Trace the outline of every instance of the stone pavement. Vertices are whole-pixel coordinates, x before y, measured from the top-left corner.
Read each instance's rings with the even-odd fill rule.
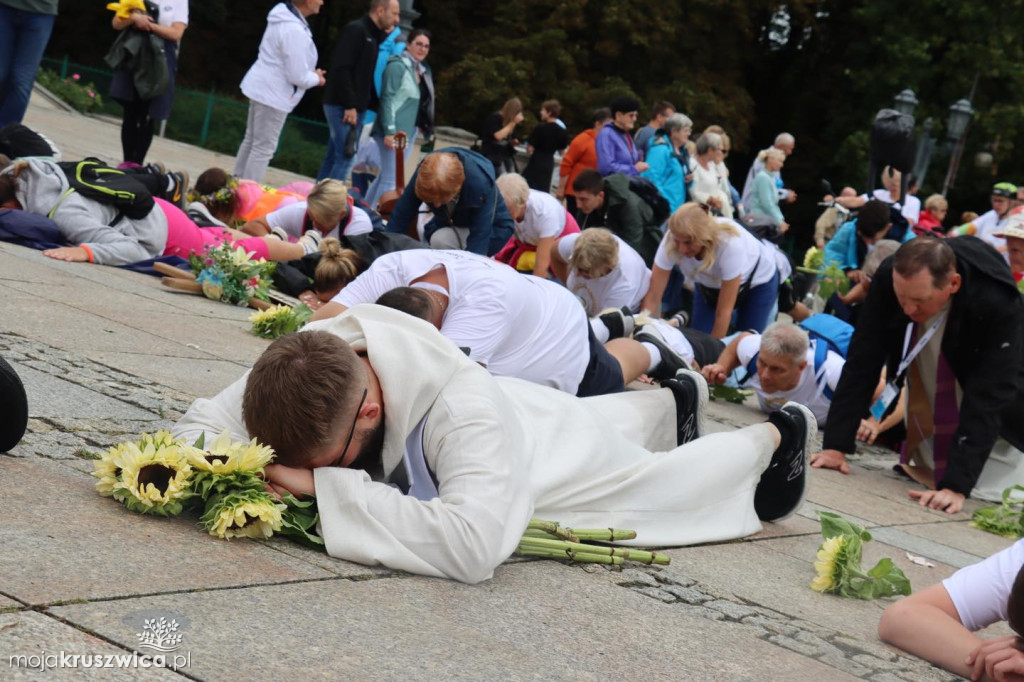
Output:
[[[268,344],[248,333],[247,311],[161,288],[157,279],[112,268],[53,261],[34,251],[0,243],[0,291],[3,295],[0,355],[13,362],[30,395],[30,433],[0,463],[0,679],[37,679],[39,672],[10,668],[10,656],[93,655],[132,657],[147,620],[174,621],[183,640],[165,669],[61,669],[48,672],[51,679],[279,679],[287,675],[315,679],[595,679],[599,678],[793,680],[946,680],[954,677],[879,643],[874,629],[887,600],[864,602],[821,595],[809,589],[819,537],[815,512],[830,509],[869,527],[876,539],[865,547],[866,564],[888,555],[920,590],[1011,543],[967,526],[970,511],[952,516],[923,510],[906,498],[907,485],[888,471],[892,458],[872,448],[857,457],[851,476],[813,470],[807,502],[797,515],[743,541],[669,550],[671,566],[619,569],[511,559],[485,584],[470,586],[339,561],[287,541],[218,541],[199,530],[195,518],[160,519],[133,515],[93,490],[92,459],[109,445],[172,424],[194,397],[212,394],[237,377]],[[34,101],[28,120],[66,149],[112,158],[118,128],[107,123],[45,108]],[[178,143],[158,143],[153,156],[201,171],[211,154]],[[714,429],[726,429],[762,420],[752,406],[711,403]],[[911,563],[906,553],[930,559],[933,569]]]

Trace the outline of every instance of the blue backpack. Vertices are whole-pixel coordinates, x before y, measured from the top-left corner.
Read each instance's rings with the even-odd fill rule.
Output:
[[[817,378],[827,358],[829,349],[846,359],[854,329],[852,325],[836,317],[827,314],[819,313],[809,317],[797,324],[807,332],[810,338],[814,343],[814,373]],[[747,366],[747,373],[739,383],[746,383],[752,376],[756,375],[758,354],[755,354]],[[822,392],[829,401],[833,398],[833,392],[826,384]]]

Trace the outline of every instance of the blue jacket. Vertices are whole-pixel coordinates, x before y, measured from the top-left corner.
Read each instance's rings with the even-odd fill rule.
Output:
[[[452,153],[459,157],[465,171],[465,179],[453,212],[449,215],[445,207],[433,210],[434,217],[425,226],[424,238],[428,243],[433,233],[443,227],[462,227],[470,229],[466,250],[480,255],[492,255],[500,250],[512,235],[514,223],[495,184],[493,164],[480,154],[464,148],[448,147],[433,153]],[[396,205],[385,229],[389,232],[406,233],[417,219],[421,200],[415,193],[415,187],[418,176],[418,168]]]
[[[669,140],[663,136],[656,136],[650,140],[646,156],[646,161],[651,167],[641,175],[651,180],[661,194],[667,201],[672,212],[686,201],[686,190],[684,179],[687,171],[684,167],[680,155],[675,153]]]
[[[597,170],[601,175],[606,177],[613,174],[620,173],[630,176],[638,176],[639,174],[635,166],[639,159],[631,136],[615,127],[610,120],[603,127],[596,138],[595,147],[598,161]]]
[[[858,241],[856,231],[856,219],[843,224],[825,247],[824,260],[825,267],[835,264],[843,270],[859,269],[860,265],[857,253]]]

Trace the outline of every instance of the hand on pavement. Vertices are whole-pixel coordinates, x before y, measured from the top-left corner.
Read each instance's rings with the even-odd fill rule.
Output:
[[[908,493],[911,498],[918,500],[920,506],[925,506],[931,509],[944,511],[948,514],[953,514],[958,512],[962,509],[965,496],[958,492],[947,489],[929,490],[925,491],[911,490]]]
[[[843,453],[836,450],[823,450],[812,455],[810,459],[811,468],[821,468],[834,469],[848,475],[850,471],[849,465]]]

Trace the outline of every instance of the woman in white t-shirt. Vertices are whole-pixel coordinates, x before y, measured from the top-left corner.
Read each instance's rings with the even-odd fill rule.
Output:
[[[879,624],[879,637],[889,643],[959,675],[975,680],[1024,680],[1024,642],[1021,638],[1024,624],[1024,539],[1019,541],[979,563],[961,569],[949,578],[901,600],[885,609]],[[983,640],[974,632],[1005,620],[1017,636]]]
[[[505,245],[493,258],[507,264],[522,272],[527,272],[539,277],[547,278],[551,264],[551,250],[555,240],[566,235],[578,234],[580,230],[576,221],[563,205],[549,193],[531,189],[524,177],[516,173],[505,173],[497,179],[496,185],[514,222],[514,234]]]
[[[243,232],[259,236],[272,233],[286,239],[299,238],[314,228],[325,238],[338,238],[340,234],[352,236],[373,232],[373,225],[368,214],[353,204],[344,182],[326,178],[315,185],[305,201],[296,202],[248,222],[241,228]]]
[[[651,273],[641,257],[632,247],[606,229],[590,228],[578,234],[572,234],[558,239],[551,247],[551,266],[556,275],[582,303],[589,316],[593,317],[610,308],[620,309],[626,307],[635,313],[640,311],[642,301],[650,286]]]
[[[188,25],[189,17],[188,0],[161,0],[153,10],[153,14],[133,10],[128,20],[115,16],[112,21],[113,28],[118,31],[137,31],[155,35],[164,41],[166,62],[169,73],[169,84],[165,92],[152,94],[140,93],[136,87],[131,69],[121,67],[115,71],[109,91],[111,97],[121,103],[124,109],[121,131],[121,137],[124,167],[138,167],[142,165],[152,141],[155,121],[168,119],[171,110],[177,66],[178,46]]]
[[[668,228],[654,259],[650,288],[643,302],[643,309],[654,312],[660,310],[660,303],[673,266],[678,265],[685,278],[696,285],[697,294],[694,298],[694,310],[691,326],[719,338],[726,336],[735,312],[735,329],[762,332],[770,321],[769,317],[778,296],[779,274],[774,250],[732,220],[712,217],[706,205],[690,202],[680,207],[668,220]]]

